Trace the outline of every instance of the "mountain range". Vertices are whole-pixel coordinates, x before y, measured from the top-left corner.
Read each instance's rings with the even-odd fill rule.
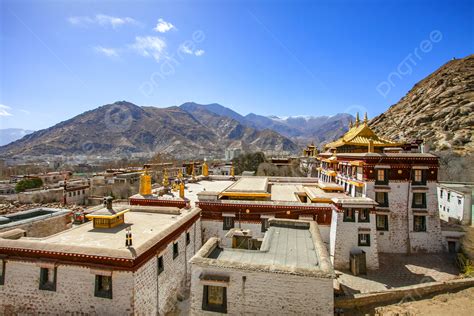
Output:
[[[226,148],[240,148],[246,151],[260,151],[276,153],[292,153],[299,152],[300,148],[294,141],[263,124],[261,120],[271,120],[278,127],[287,126],[288,134],[306,135],[299,129],[291,126],[293,120],[287,119],[288,125],[284,124],[285,120],[271,119],[262,116],[252,115],[248,118],[218,104],[202,105],[194,103],[186,103],[178,107],[159,108],[150,106],[142,107],[126,101],[118,101],[81,114],[47,129],[34,132],[5,146],[0,147],[0,154],[5,157],[21,155],[66,155],[121,156],[134,153],[166,153],[182,158],[211,157],[222,157]],[[337,119],[324,117],[321,121],[320,128],[326,124],[338,124],[342,127],[345,123],[338,123]],[[341,115],[341,120],[349,116]]]

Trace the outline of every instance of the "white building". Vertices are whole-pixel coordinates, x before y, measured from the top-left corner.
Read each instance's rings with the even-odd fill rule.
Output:
[[[226,149],[225,150],[225,160],[228,161],[229,161],[239,156],[242,152],[242,150],[238,148],[228,148]]]
[[[213,315],[217,313],[233,315],[332,315],[334,303],[333,294],[333,280],[335,276],[326,248],[319,233],[318,225],[314,222],[274,219],[269,221],[269,226],[260,248],[256,250],[243,249],[239,246],[251,240],[245,237],[245,230],[235,238],[232,244],[242,249],[223,248],[218,238],[211,238],[191,260],[192,269],[191,290],[191,313],[198,315]]]
[[[450,183],[440,183],[437,189],[439,213],[442,220],[447,222],[451,219],[458,221],[464,225],[472,225],[472,217],[474,213],[474,200],[473,196],[474,192],[474,184]]]
[[[187,261],[201,248],[200,209],[186,209],[155,207],[131,207],[119,205],[92,213],[93,221],[56,234],[41,238],[0,239],[0,314],[53,314],[144,315],[163,315],[173,309],[179,297],[185,297],[190,283],[190,266]],[[132,245],[126,246],[128,232],[131,232]],[[111,228],[104,227],[110,224]]]

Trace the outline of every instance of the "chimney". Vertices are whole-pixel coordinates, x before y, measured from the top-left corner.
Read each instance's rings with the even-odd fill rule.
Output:
[[[368,153],[373,153],[374,151],[374,145],[373,140],[369,140],[368,151]]]

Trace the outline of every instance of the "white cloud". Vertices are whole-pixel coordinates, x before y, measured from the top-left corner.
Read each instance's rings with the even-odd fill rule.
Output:
[[[193,53],[197,56],[201,56],[206,52],[204,50],[200,49],[201,50],[197,50]]]
[[[157,62],[161,59],[165,53],[166,45],[165,41],[158,37],[150,36],[143,37],[137,36],[134,43],[130,47],[138,53],[144,56],[149,57],[153,57]]]
[[[193,52],[192,49],[186,45],[185,44],[181,44],[179,48],[180,51],[187,54],[191,54],[192,56]]]
[[[119,55],[117,50],[113,48],[108,48],[100,46],[96,46],[95,48],[94,46],[95,51],[99,53],[108,57],[118,57]]]
[[[27,115],[30,115],[32,113],[29,111],[24,109],[20,109],[21,112]]]
[[[176,29],[174,25],[169,22],[165,21],[161,18],[160,18],[154,30],[158,32],[163,33],[167,32],[173,29]]]
[[[85,16],[77,16],[68,18],[69,23],[79,26],[93,25],[94,24],[102,26],[111,26],[112,28],[116,28],[123,25],[128,24],[137,24],[137,21],[132,18],[128,17],[116,17],[102,14],[98,14],[93,17]]]
[[[9,111],[11,108],[8,106],[1,104],[0,105],[0,117],[8,116],[12,116],[12,115]]]
[[[180,51],[186,54],[198,56],[202,56],[205,52],[205,51],[201,49],[196,50],[192,50],[194,49],[188,45],[187,45],[184,43],[179,46],[179,51]]]

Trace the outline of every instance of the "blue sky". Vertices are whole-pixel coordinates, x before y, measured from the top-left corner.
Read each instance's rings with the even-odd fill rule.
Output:
[[[244,114],[251,112],[266,115],[329,115],[341,112],[369,111],[369,118],[377,115],[399,100],[417,82],[454,57],[460,58],[474,53],[474,1],[460,1],[100,1],[16,1],[0,0],[0,128],[16,127],[35,130],[48,127],[88,110],[119,100],[127,100],[138,105],[171,106],[190,101],[201,103],[219,103]]]

